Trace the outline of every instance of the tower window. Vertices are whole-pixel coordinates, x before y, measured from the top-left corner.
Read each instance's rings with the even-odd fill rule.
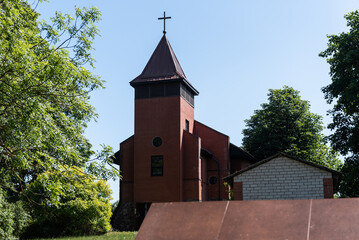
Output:
[[[157,155],[155,156],[151,156],[151,176],[163,176],[163,155]]]
[[[185,87],[182,83],[181,86],[180,93],[183,98],[193,107],[194,107],[194,96],[192,92],[187,89],[187,87]]]
[[[189,131],[189,122],[186,118],[185,123],[185,130],[188,131]]]

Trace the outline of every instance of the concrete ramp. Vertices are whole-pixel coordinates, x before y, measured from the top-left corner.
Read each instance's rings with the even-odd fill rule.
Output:
[[[274,200],[252,201],[234,201],[198,202],[153,203],[138,233],[136,240],[144,239],[149,240],[167,239],[176,240],[203,239],[208,240],[212,239],[269,240],[289,239],[294,240],[339,240],[359,239],[359,198],[349,199],[329,199],[307,200]]]
[[[224,201],[219,201],[215,202],[186,202],[164,203],[153,203],[139,230],[136,240],[139,239],[216,239],[219,233],[225,213],[228,202]]]

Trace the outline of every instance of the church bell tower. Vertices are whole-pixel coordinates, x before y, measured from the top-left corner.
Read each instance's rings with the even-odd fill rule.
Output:
[[[193,134],[194,118],[194,97],[199,93],[188,81],[173,51],[164,31],[164,34],[144,69],[140,75],[130,82],[135,91],[135,112],[134,155],[134,181],[133,186],[134,202],[142,203],[151,202],[183,201],[183,134],[185,130]]]

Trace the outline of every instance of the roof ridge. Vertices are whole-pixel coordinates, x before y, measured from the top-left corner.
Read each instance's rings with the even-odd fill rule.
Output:
[[[173,50],[171,45],[168,40],[166,36],[165,35],[166,42],[167,40],[167,45],[170,51],[172,58],[175,69],[175,72],[182,77],[187,80],[186,76],[176,56]]]
[[[249,167],[240,170],[223,178],[224,179],[229,179],[234,177],[242,173],[257,167],[258,166],[270,161],[276,158],[280,157],[284,157],[297,161],[301,162],[304,164],[310,165],[317,168],[330,172],[337,175],[341,176],[341,174],[340,172],[335,170],[318,164],[298,157],[292,156],[288,154],[283,152],[280,152],[272,156],[266,158],[248,166]]]

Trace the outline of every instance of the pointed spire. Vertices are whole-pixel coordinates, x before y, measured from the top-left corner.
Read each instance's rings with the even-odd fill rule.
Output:
[[[153,82],[159,82],[171,80],[177,80],[184,81],[186,85],[192,89],[197,96],[198,92],[188,81],[181,67],[165,34],[164,34],[156,48],[147,64],[144,69],[140,75],[130,82],[131,86]]]
[[[141,74],[130,83],[135,83],[160,80],[178,79],[181,78],[187,79],[172,49],[165,35],[164,34],[160,41],[147,64]]]

